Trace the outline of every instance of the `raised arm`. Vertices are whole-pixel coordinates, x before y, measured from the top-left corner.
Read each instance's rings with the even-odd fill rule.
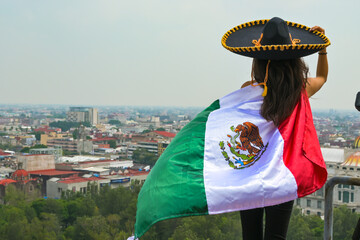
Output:
[[[326,48],[319,51],[318,56],[318,61],[317,66],[316,77],[314,78],[308,78],[308,83],[306,86],[306,90],[309,98],[317,92],[324,84],[327,80],[328,70],[328,64]],[[325,30],[318,26],[311,27],[311,31],[317,30],[318,31],[324,34],[325,34]]]

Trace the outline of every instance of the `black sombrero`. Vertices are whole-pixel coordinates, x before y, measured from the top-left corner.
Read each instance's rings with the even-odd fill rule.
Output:
[[[330,41],[325,35],[318,31],[310,31],[309,27],[300,24],[282,20],[281,18],[275,17],[269,20],[258,20],[242,24],[231,29],[222,38],[222,45],[228,50],[237,54],[259,59],[280,60],[298,58],[312,54],[330,45]]]

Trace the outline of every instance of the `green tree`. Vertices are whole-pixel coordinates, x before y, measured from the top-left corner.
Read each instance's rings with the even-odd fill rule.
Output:
[[[20,152],[25,153],[30,153],[28,152],[32,149],[47,148],[47,146],[42,144],[37,144],[32,147],[25,147],[20,150]]]
[[[61,228],[58,220],[55,214],[43,213],[41,213],[40,218],[35,217],[31,222],[30,225],[30,229],[32,239],[45,240],[58,240],[61,232]]]
[[[12,206],[5,206],[0,209],[0,239],[22,240],[23,239],[28,240],[32,239],[30,237],[30,230],[28,222],[24,212],[22,209]]]
[[[78,139],[79,137],[79,130],[77,129],[75,129],[72,134],[72,135],[74,139]]]
[[[123,124],[118,120],[109,120],[108,123],[112,125],[120,126]]]
[[[20,206],[24,204],[25,200],[25,195],[24,191],[20,190],[21,189],[16,188],[16,186],[12,184],[9,184],[6,188],[6,193],[4,199],[4,204],[10,205],[13,206]]]
[[[157,128],[156,131],[167,131],[163,128]]]
[[[80,122],[82,123],[77,122],[61,121],[55,121],[57,122],[52,122],[48,125],[51,127],[57,128],[61,128],[62,131],[65,132],[69,130],[71,129],[69,128],[77,128],[81,125],[80,124],[87,127],[89,127],[92,125],[88,122]]]
[[[333,213],[334,218],[333,227],[333,234],[334,240],[347,239],[351,239],[358,220],[359,219],[359,215],[355,213],[351,212],[352,211],[345,206],[347,205],[343,205],[336,208],[334,208]]]
[[[312,239],[312,234],[307,221],[306,220],[306,216],[302,216],[301,209],[296,207],[293,210],[289,225],[287,236],[287,239],[292,240],[307,240]]]
[[[39,141],[41,140],[41,135],[44,134],[45,134],[45,132],[39,131],[31,133],[31,134],[35,135],[36,140]]]
[[[145,149],[139,148],[140,149],[136,149],[133,153],[133,159],[138,163],[144,164],[152,166],[154,166],[158,158],[155,154],[156,153],[149,152],[149,151]]]
[[[29,153],[30,149],[30,147],[25,147],[21,149],[20,152],[23,153]]]
[[[240,217],[238,211],[233,213],[223,214],[219,215],[199,216],[194,217],[184,218],[180,220],[180,224],[175,230],[170,239],[172,240],[189,239],[204,239],[202,240],[211,239],[238,239],[242,234],[242,230],[240,221]]]
[[[308,215],[307,221],[309,225],[309,229],[310,228],[312,233],[313,239],[319,239],[319,240],[323,239],[324,227],[324,222],[319,216],[315,215],[310,215],[309,217]]]
[[[77,155],[77,152],[73,152],[65,149],[63,149],[63,156],[76,155]]]
[[[114,148],[115,149],[117,147],[116,142],[115,140],[110,140],[106,142],[110,145],[110,148]]]
[[[82,240],[94,239],[95,240],[109,240],[111,239],[109,233],[108,235],[109,230],[109,226],[107,225],[105,217],[101,216],[96,216],[92,217],[79,217],[76,222],[74,226],[75,230],[74,232],[75,234],[73,239]]]

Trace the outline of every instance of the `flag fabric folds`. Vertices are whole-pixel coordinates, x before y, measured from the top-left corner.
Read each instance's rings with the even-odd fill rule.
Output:
[[[278,128],[271,122],[266,121],[260,114],[260,110],[263,100],[261,87],[249,86],[238,90],[214,102],[197,116],[179,132],[158,160],[145,182],[139,194],[138,199],[135,229],[135,238],[140,237],[156,222],[170,218],[229,212],[250,209],[278,204],[308,195],[322,187],[326,180],[327,174],[312,118],[310,106],[305,91],[291,115]]]

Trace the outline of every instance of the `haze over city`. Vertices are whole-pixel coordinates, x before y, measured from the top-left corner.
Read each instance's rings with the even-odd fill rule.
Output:
[[[313,109],[354,109],[355,94],[360,90],[358,75],[358,58],[360,51],[357,44],[360,34],[358,23],[360,19],[358,12],[360,5],[359,1],[279,1],[215,1],[166,1],[162,0],[144,1],[18,1],[0,1],[0,27],[2,34],[0,41],[0,65],[2,92],[0,98],[0,104],[35,104],[169,106],[207,106],[214,100],[240,87],[242,83],[250,79],[251,59],[238,56],[227,51],[221,46],[220,39],[227,30],[244,22],[278,16],[286,20],[297,22],[310,26],[318,25],[324,28],[332,44],[328,49],[329,71],[328,81],[321,91],[315,95],[311,101]],[[310,68],[310,75],[315,76],[317,55],[304,58]]]

